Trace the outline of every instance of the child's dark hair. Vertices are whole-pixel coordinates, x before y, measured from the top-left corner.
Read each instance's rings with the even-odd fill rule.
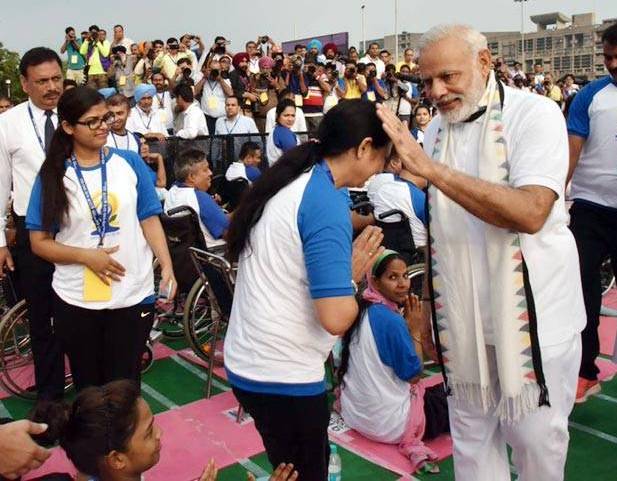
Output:
[[[118,380],[99,387],[88,387],[81,391],[71,405],[63,403],[39,403],[31,417],[33,421],[48,424],[48,430],[40,436],[46,441],[58,442],[77,469],[88,476],[100,477],[100,469],[103,458],[112,451],[126,452],[130,437],[134,434],[138,420],[138,408],[137,403],[140,396],[140,390],[137,384],[128,380]]]
[[[358,295],[358,314],[354,322],[344,335],[342,341],[343,346],[341,356],[341,364],[337,372],[337,377],[341,388],[344,388],[344,378],[349,366],[350,348],[350,344],[362,318],[366,310],[372,304]],[[397,252],[389,254],[381,260],[374,272],[370,271],[369,274],[377,278],[381,277],[385,272],[389,265],[395,260],[401,260],[406,263],[405,258]]]
[[[245,159],[248,155],[252,155],[253,154],[257,151],[261,151],[261,145],[256,142],[252,141],[248,141],[243,144],[242,144],[239,155],[239,159],[241,160]]]

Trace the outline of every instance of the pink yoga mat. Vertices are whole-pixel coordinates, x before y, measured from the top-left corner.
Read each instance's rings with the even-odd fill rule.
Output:
[[[354,430],[350,430],[341,434],[336,434],[330,431],[330,436],[332,440],[360,456],[403,476],[401,479],[411,479],[410,475],[412,467],[408,459],[400,454],[396,445],[381,443],[370,440],[366,438]],[[440,461],[452,455],[452,443],[449,435],[443,435],[427,443],[427,444],[437,455]],[[440,383],[443,379],[441,375],[434,375],[424,381],[427,387]]]

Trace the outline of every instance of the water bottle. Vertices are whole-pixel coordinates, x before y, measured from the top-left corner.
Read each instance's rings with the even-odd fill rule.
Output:
[[[341,459],[337,451],[337,446],[332,444],[330,446],[331,453],[330,454],[328,470],[328,481],[342,481],[342,464]]]

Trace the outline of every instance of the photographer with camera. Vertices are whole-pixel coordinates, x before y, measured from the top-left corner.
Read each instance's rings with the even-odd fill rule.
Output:
[[[176,85],[183,83],[193,87],[195,83],[194,81],[192,68],[190,59],[188,57],[184,57],[179,59],[176,67],[175,74],[173,78],[168,79],[170,91],[174,89]]]
[[[142,83],[148,83],[152,81],[153,71],[153,63],[156,57],[156,54],[154,46],[156,41],[152,42],[141,42],[138,47],[138,56],[133,73],[134,73],[135,84],[138,85]],[[162,41],[159,41],[162,47]]]
[[[339,79],[339,80],[335,87],[336,92],[340,99],[350,100],[351,99],[360,99],[367,89],[366,78],[358,72],[358,68],[355,62],[348,60],[346,64],[343,78]]]
[[[285,73],[285,82],[287,86],[294,95],[295,101],[297,107],[302,107],[303,103],[303,97],[307,94],[308,90],[306,83],[306,79],[303,73],[303,70],[305,59],[297,54],[293,56],[289,57],[290,67]]]
[[[245,49],[248,56],[248,72],[251,74],[256,74],[260,72],[259,65],[259,60],[261,56],[261,53],[257,46],[257,43],[253,41],[248,41],[245,45]],[[258,38],[261,39],[261,37]]]
[[[232,62],[234,69],[230,74],[230,78],[231,84],[234,94],[241,102],[240,106],[245,116],[253,117],[253,106],[259,100],[257,95],[252,91],[252,87],[248,73],[249,63],[249,56],[245,51],[237,54],[233,57]]]
[[[118,92],[125,96],[130,102],[132,106],[134,104],[133,97],[135,88],[134,75],[134,61],[132,56],[127,54],[126,48],[122,45],[118,45],[111,49],[112,54],[111,57],[112,63],[107,72],[109,78],[115,86]]]
[[[254,110],[254,119],[260,133],[265,133],[266,116],[269,110],[277,106],[277,101],[278,93],[285,88],[285,82],[280,76],[280,69],[275,73],[276,62],[268,56],[264,56],[259,59],[259,64],[260,72],[253,75],[251,79],[253,89],[258,97],[258,101]],[[282,65],[282,59],[279,64]]]
[[[233,95],[233,91],[230,80],[225,78],[221,74],[220,61],[213,59],[202,66],[201,77],[197,82],[195,86],[195,96],[200,98],[201,109],[205,115],[209,132],[214,132],[217,119],[225,116],[225,99],[229,96]]]
[[[308,131],[312,133],[316,132],[323,116],[324,98],[331,92],[331,87],[328,81],[328,77],[321,65],[315,65],[309,58],[305,64],[306,73],[304,73],[307,92],[303,100],[303,109],[307,123]]]
[[[373,102],[381,103],[388,98],[388,96],[385,83],[379,76],[376,65],[371,62],[366,64],[366,82],[367,88],[362,97],[363,100],[367,100]]]
[[[560,87],[554,83],[554,76],[550,73],[546,73],[544,78],[543,85],[546,96],[557,103],[561,107],[563,100],[563,95]]]
[[[338,50],[336,44],[331,42],[324,45],[323,49],[323,53],[325,57],[325,62],[324,62],[326,66],[333,65],[334,70],[338,72],[343,72],[345,68],[344,64],[338,60]]]
[[[86,76],[87,86],[97,89],[108,87],[108,82],[107,71],[111,65],[109,57],[111,47],[109,41],[105,40],[103,35],[97,25],[93,25],[89,27],[90,38],[81,44],[79,52],[86,60],[86,66],[84,70]]]
[[[154,70],[159,69],[168,80],[174,79],[178,74],[177,69],[180,59],[189,57],[187,53],[181,53],[179,43],[176,38],[170,37],[167,41],[167,52],[162,52],[158,55],[153,64]]]
[[[180,52],[188,55],[194,68],[197,69],[199,64],[199,60],[205,51],[205,45],[203,41],[199,35],[189,34],[185,34],[180,37]]]
[[[396,72],[396,67],[392,64],[388,64],[383,78],[387,88],[388,98],[384,103],[390,108],[404,124],[409,128],[413,104],[415,105],[418,94],[417,88],[408,80],[411,73],[408,65],[403,65],[400,72]]]
[[[80,52],[82,41],[76,38],[75,28],[70,26],[65,29],[65,38],[64,42],[60,48],[61,53],[67,53],[67,62],[66,79],[73,80],[79,85],[83,84],[85,78],[83,70],[86,64],[85,59]]]

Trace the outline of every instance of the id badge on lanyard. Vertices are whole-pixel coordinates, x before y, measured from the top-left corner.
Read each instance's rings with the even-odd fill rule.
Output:
[[[95,226],[99,237],[98,248],[102,248],[110,216],[106,163],[102,149],[100,153],[101,169],[101,211],[99,213],[83,176],[81,169],[74,154],[72,156],[70,162],[75,172],[87,203]],[[111,283],[107,284],[100,279],[97,274],[84,265],[83,284],[83,300],[86,302],[103,302],[111,300],[112,294],[112,290]],[[107,282],[112,282],[109,278]]]

